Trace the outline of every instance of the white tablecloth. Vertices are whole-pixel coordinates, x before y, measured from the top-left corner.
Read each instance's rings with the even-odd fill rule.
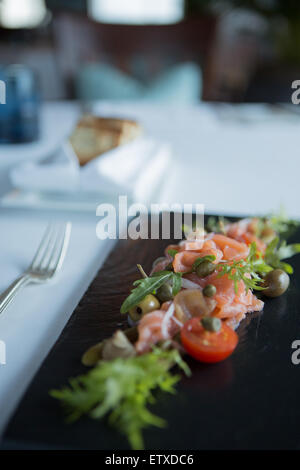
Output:
[[[0,316],[0,340],[6,343],[6,365],[0,365],[0,431],[4,425],[17,402],[37,369],[59,335],[73,311],[107,255],[114,244],[113,240],[100,241],[96,237],[95,229],[97,220],[95,216],[91,218],[82,215],[48,214],[13,211],[2,210],[0,214],[0,288],[1,292],[30,264],[49,219],[57,218],[72,220],[72,231],[69,249],[62,269],[54,280],[47,284],[29,286],[18,294],[16,298]]]
[[[260,119],[261,113],[260,107],[251,106],[243,110],[244,114],[254,116],[253,120],[220,117],[219,111],[207,105],[179,108],[132,103],[102,103],[94,105],[98,112],[109,115],[121,115],[135,118],[141,121],[148,135],[171,143],[174,151],[174,161],[162,186],[162,191],[154,202],[179,203],[204,203],[208,212],[228,214],[265,214],[283,204],[291,216],[300,218],[299,193],[299,175],[300,165],[298,136],[300,123],[295,119],[276,120]],[[7,350],[7,364],[0,367],[0,432],[29,382],[61,331],[81,297],[112,247],[114,242],[100,242],[96,237],[95,230],[97,220],[95,214],[74,214],[2,209],[0,213],[0,292],[22,272],[30,262],[47,221],[55,216],[74,221],[70,247],[63,269],[54,283],[26,288],[0,317],[0,340],[5,341]],[[55,148],[71,128],[79,112],[77,104],[55,103],[46,105],[43,111],[43,140],[37,144],[16,147],[0,146],[0,196],[9,189],[8,171],[11,167],[24,159],[39,158]]]
[[[148,133],[156,137],[170,142],[173,148],[175,158],[159,200],[168,203],[177,202],[182,203],[204,203],[208,213],[239,215],[248,214],[267,214],[283,205],[290,217],[300,218],[299,192],[300,156],[299,140],[300,126],[300,115],[286,114],[279,108],[273,119],[270,115],[269,108],[262,105],[233,105],[233,109],[224,105],[215,105],[201,104],[197,106],[176,108],[163,106],[101,103],[94,106],[97,112],[129,116],[139,119]]]

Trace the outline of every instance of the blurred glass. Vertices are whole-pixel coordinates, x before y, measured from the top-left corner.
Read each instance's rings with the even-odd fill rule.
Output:
[[[28,67],[21,65],[11,65],[4,67],[0,67],[0,80],[4,82],[6,86],[6,104],[0,104],[0,143],[17,143],[32,142],[38,139],[39,135],[39,113],[40,103],[38,89],[37,79],[33,71]]]
[[[38,26],[44,19],[47,13],[45,2],[45,0],[2,0],[0,3],[0,19],[1,25],[7,28],[17,29],[18,28],[32,28]]]
[[[131,0],[127,2],[123,0],[88,0],[88,11],[90,16],[95,20],[106,23],[129,24],[164,24],[175,23],[183,19],[184,15],[184,0]]]

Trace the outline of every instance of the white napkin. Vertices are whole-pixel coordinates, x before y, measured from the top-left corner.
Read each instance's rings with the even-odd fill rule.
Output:
[[[171,149],[169,145],[144,138],[139,138],[132,142],[116,148],[92,160],[81,168],[71,146],[68,142],[64,142],[58,152],[43,162],[28,162],[13,168],[10,175],[13,185],[19,189],[34,191],[40,191],[65,193],[69,195],[73,192],[87,194],[95,193],[122,194],[130,195],[135,201],[146,202],[155,190],[170,162],[171,154]]]

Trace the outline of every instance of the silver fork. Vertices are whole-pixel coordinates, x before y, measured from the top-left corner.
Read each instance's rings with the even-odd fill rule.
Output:
[[[56,273],[62,266],[68,247],[71,231],[71,222],[60,224],[50,224],[47,228],[32,262],[28,269],[5,290],[0,296],[0,314],[15,297],[20,288],[32,283],[43,283],[53,278]]]

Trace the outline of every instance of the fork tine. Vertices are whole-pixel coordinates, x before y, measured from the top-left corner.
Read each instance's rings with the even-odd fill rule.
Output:
[[[50,243],[53,236],[53,233],[55,229],[55,224],[51,223],[47,227],[44,233],[44,234],[37,251],[35,255],[29,268],[30,269],[36,269],[41,263],[47,251],[49,244]]]
[[[57,248],[57,247],[60,243],[61,238],[62,234],[62,226],[61,224],[57,224],[54,229],[52,237],[50,241],[49,242],[47,249],[43,258],[40,263],[39,269],[42,271],[49,271],[50,264],[51,264],[56,252]]]
[[[63,225],[59,231],[55,246],[54,246],[51,258],[48,267],[51,271],[51,277],[60,269],[62,265],[67,251],[71,233],[72,223],[68,222]]]

